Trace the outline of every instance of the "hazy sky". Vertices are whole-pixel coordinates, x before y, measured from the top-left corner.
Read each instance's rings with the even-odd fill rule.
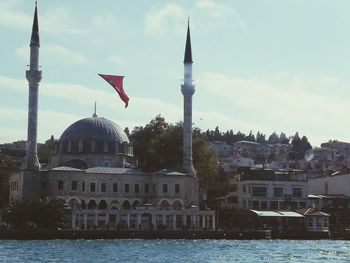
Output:
[[[297,131],[302,135],[306,135],[314,146],[330,139],[350,141],[350,88],[350,0],[229,0],[225,1],[203,0],[194,1],[108,0],[93,1],[77,0],[40,0],[38,4],[40,39],[40,63],[43,75],[39,90],[39,142],[43,142],[53,134],[57,139],[72,122],[92,115],[94,102],[97,101],[97,115],[113,120],[123,128],[144,125],[160,113],[169,123],[182,120],[182,95],[180,89],[183,77],[183,59],[187,22],[190,15],[193,61],[193,76],[196,89],[193,99],[193,117],[194,125],[204,130],[218,126],[222,130],[232,129],[246,133],[260,131],[269,135],[274,131],[292,135]],[[25,78],[25,71],[29,62],[29,44],[35,1],[23,0],[0,0],[1,63],[0,72],[0,143],[10,142],[26,138],[27,120],[28,83]],[[125,109],[116,92],[96,73],[125,75],[124,88],[130,98],[129,107]]]

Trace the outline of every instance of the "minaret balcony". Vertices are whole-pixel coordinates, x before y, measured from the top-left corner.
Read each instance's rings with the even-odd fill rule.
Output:
[[[26,76],[27,80],[31,83],[32,82],[40,82],[42,78],[42,71],[34,69],[30,69],[26,71]]]
[[[193,95],[195,92],[195,86],[193,85],[181,85],[181,91],[183,95]]]

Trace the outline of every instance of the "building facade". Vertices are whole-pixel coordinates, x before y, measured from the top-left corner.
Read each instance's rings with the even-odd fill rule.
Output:
[[[306,208],[308,203],[308,179],[307,175],[304,171],[294,170],[275,170],[246,168],[240,168],[235,173],[229,183],[229,195],[231,201],[235,203],[235,208],[241,208],[259,210],[296,210]]]

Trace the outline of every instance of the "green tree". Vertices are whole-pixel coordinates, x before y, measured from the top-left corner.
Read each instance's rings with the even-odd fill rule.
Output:
[[[159,115],[144,127],[136,127],[132,132],[130,136],[134,146],[134,153],[139,159],[139,164],[140,168],[146,171],[151,172],[167,168],[170,169],[180,170],[182,162],[182,150],[183,146],[182,142],[183,136],[182,123],[173,124],[169,124]],[[209,149],[208,141],[204,133],[202,134],[200,130],[195,128],[193,132],[193,156],[194,164],[199,180],[201,186],[206,186],[213,177],[217,175],[217,160],[215,155]]]
[[[64,203],[58,200],[54,199],[44,201],[40,200],[14,200],[10,202],[8,209],[6,209],[2,216],[3,216],[4,221],[8,223],[14,227],[19,229],[23,229],[28,228],[32,224],[33,224],[40,228],[51,229],[55,229],[58,227],[63,225],[66,219],[66,212],[64,208]]]
[[[301,160],[304,158],[306,150],[312,149],[312,147],[308,140],[306,136],[303,136],[301,139],[297,131],[295,135],[293,138],[291,143],[292,147],[291,151],[289,154],[290,161],[291,160]]]

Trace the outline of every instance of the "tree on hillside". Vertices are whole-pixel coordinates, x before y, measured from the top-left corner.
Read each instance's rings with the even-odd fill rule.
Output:
[[[267,140],[266,142],[265,134],[258,132],[257,133],[256,138],[256,142],[262,144],[266,144]]]
[[[305,153],[308,150],[312,149],[312,147],[308,140],[306,136],[303,136],[301,139],[297,131],[291,142],[291,144],[292,148],[290,153],[289,154],[289,159],[292,160],[300,160],[304,159]]]
[[[134,147],[134,153],[139,159],[139,165],[143,170],[151,172],[167,168],[179,170],[181,169],[182,161],[182,138],[183,134],[182,127],[182,123],[172,124],[165,122],[164,118],[159,115],[144,127],[136,127],[132,132],[130,137]],[[201,185],[204,186],[211,180],[209,179],[217,174],[217,160],[215,155],[209,149],[208,141],[205,135],[201,133],[199,129],[194,129],[193,134],[193,155],[194,165]]]

